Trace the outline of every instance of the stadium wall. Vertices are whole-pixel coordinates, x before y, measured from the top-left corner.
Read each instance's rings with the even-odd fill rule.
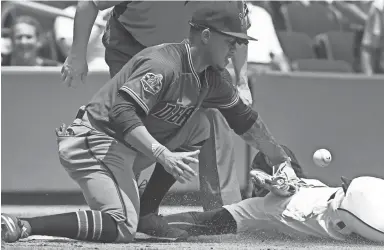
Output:
[[[58,158],[55,131],[62,123],[69,124],[73,121],[80,106],[86,104],[97,90],[109,80],[108,72],[91,72],[87,79],[87,84],[80,86],[76,89],[67,87],[61,83],[60,68],[45,68],[40,70],[23,68],[3,68],[1,73],[2,103],[2,134],[1,185],[3,193],[32,192],[70,192],[79,191],[77,185],[69,178],[67,173],[61,166]],[[245,171],[240,170],[248,159],[246,152],[247,148],[238,136],[233,135],[236,142],[237,151],[236,156],[237,167],[239,168],[239,179],[241,183],[245,183]],[[198,177],[197,181],[189,184],[176,184],[171,190],[184,192],[198,189]],[[152,167],[143,172],[140,179],[148,178],[154,168]]]
[[[254,105],[278,140],[287,145],[294,151],[309,175],[320,178],[332,185],[338,185],[340,176],[353,177],[365,174],[384,177],[384,168],[381,158],[384,152],[384,78],[354,75],[320,74],[303,73],[287,74],[272,73],[252,77]],[[79,106],[85,104],[92,96],[109,78],[107,72],[91,72],[88,77],[86,86],[81,86],[76,89],[68,88],[61,83],[59,68],[50,68],[41,70],[22,68],[2,68],[1,88],[2,92],[2,134],[1,181],[2,193],[12,193],[35,192],[39,193],[60,192],[79,192],[78,188],[61,167],[58,158],[54,129],[64,123],[68,124],[72,122]],[[245,185],[247,167],[256,150],[250,150],[239,137],[234,135],[236,146],[236,167],[238,171],[238,177],[244,189]],[[311,160],[314,150],[325,147],[332,152],[334,159],[328,168],[316,168]],[[198,191],[198,181],[188,184],[177,184],[171,189],[175,192]],[[141,179],[149,177],[152,167],[143,173]]]

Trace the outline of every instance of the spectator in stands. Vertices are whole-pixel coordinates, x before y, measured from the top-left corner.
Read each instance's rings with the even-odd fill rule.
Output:
[[[60,64],[57,62],[49,59],[43,58],[38,55],[38,51],[42,44],[42,35],[43,31],[41,26],[39,22],[34,18],[29,16],[19,16],[14,22],[11,28],[12,47],[12,51],[10,55],[9,65],[14,66],[57,66]]]
[[[354,71],[361,72],[360,58],[361,50],[361,45],[365,24],[368,17],[368,13],[373,0],[353,1],[343,1],[327,0],[325,1],[321,1],[321,3],[326,4],[335,16],[337,20],[341,25],[342,29],[346,31],[352,31],[355,35],[353,48],[354,50],[353,54],[355,61],[353,67]],[[301,0],[302,4],[308,5],[313,1],[311,0]]]
[[[355,62],[353,67],[356,72],[361,72],[360,58],[361,50],[361,44],[364,31],[365,24],[368,17],[369,10],[373,1],[372,0],[358,1],[338,1],[328,0],[329,7],[336,16],[338,20],[341,24],[344,30],[352,31],[355,35],[354,42],[354,54]]]
[[[57,17],[54,22],[54,28],[55,38],[58,49],[61,54],[63,61],[68,57],[72,45],[73,39],[73,32],[74,20],[70,18],[62,17]],[[102,43],[103,29],[95,25],[92,29],[89,41],[89,44],[87,52],[87,56],[88,66],[91,69],[108,69],[108,67],[104,60],[105,48]],[[76,6],[70,6],[63,10],[70,14],[75,14],[76,10]],[[110,10],[108,9],[103,11],[99,12],[100,18],[103,18],[107,16]]]
[[[1,35],[1,65],[9,65],[10,63],[10,57],[12,49],[12,41],[11,37],[10,30],[5,28],[2,28]]]
[[[336,15],[343,26],[343,29],[354,30],[359,30],[364,28],[365,23],[367,19],[369,10],[373,0],[357,1],[332,1],[328,0],[330,8]]]
[[[361,61],[362,69],[365,74],[370,75],[377,73],[384,74],[384,0],[375,0],[369,12],[368,18],[365,26],[363,38],[362,42]]]
[[[258,41],[250,41],[248,45],[248,70],[253,68],[265,70],[277,69],[284,72],[290,71],[289,63],[283,51],[276,33],[271,16],[265,9],[250,2],[248,6],[249,10],[249,15],[251,26],[248,30],[248,34],[258,39]]]

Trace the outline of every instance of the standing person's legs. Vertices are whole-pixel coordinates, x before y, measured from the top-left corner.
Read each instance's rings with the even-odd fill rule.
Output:
[[[211,135],[202,148],[199,157],[200,185],[200,190],[202,194],[203,207],[205,211],[214,209],[222,206],[239,202],[241,199],[240,185],[238,181],[236,168],[235,165],[235,156],[233,139],[232,135],[232,131],[220,111],[216,109],[208,109],[206,113],[211,125]]]

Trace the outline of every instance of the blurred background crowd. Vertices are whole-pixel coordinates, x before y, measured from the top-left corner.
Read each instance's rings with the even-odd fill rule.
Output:
[[[258,41],[250,41],[248,49],[248,65],[252,70],[261,71],[275,70],[285,72],[293,71],[363,73],[367,75],[384,73],[384,0],[348,1],[305,1],[248,1],[248,5],[251,27],[248,31],[249,35],[258,38]],[[20,8],[11,1],[1,1],[1,62],[2,66],[60,66],[64,61],[72,44],[73,20],[69,18],[47,16]],[[102,42],[103,29],[98,26],[94,26],[90,39],[87,58],[90,69],[108,69],[104,60],[104,48]],[[68,13],[76,13],[76,1],[35,1],[46,5],[59,8]],[[110,8],[99,13],[99,20],[108,20]]]

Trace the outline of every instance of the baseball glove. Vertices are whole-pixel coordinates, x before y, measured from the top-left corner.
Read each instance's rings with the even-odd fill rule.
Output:
[[[255,170],[251,170],[250,174],[255,185],[268,190],[274,194],[283,197],[287,197],[291,196],[297,192],[301,186],[300,179],[293,179],[289,180],[285,175],[273,175],[273,176],[268,174],[262,170],[258,169],[253,169]]]

